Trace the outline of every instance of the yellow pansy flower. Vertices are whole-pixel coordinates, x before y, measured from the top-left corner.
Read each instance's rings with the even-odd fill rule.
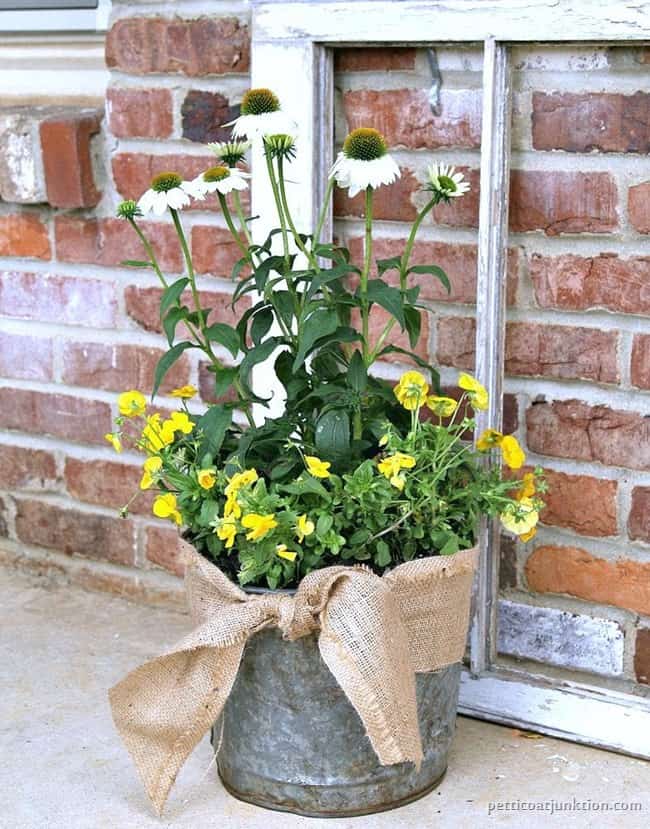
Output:
[[[402,406],[409,411],[413,411],[419,408],[426,400],[429,390],[429,386],[425,378],[420,372],[414,371],[409,371],[404,373],[397,384],[394,389],[394,394]]]
[[[190,420],[186,412],[173,412],[168,420],[164,421],[163,428],[167,425],[174,431],[180,431],[185,434],[189,434],[196,423]]]
[[[331,466],[330,462],[323,461],[315,456],[305,456],[305,462],[310,473],[312,475],[317,478],[328,478],[330,474],[329,470]]]
[[[500,446],[503,439],[503,434],[495,429],[488,428],[479,437],[476,444],[477,451],[485,452],[497,446]]]
[[[194,397],[197,393],[198,389],[192,385],[189,384],[175,389],[170,393],[172,397],[184,399],[190,399]]]
[[[385,458],[378,462],[378,471],[388,479],[392,485],[401,491],[404,487],[405,483],[405,478],[400,473],[402,469],[408,469],[413,468],[416,464],[416,459],[412,456],[401,452],[397,452],[392,455]]]
[[[315,528],[313,521],[309,520],[307,515],[304,514],[298,517],[295,528],[298,540],[301,544],[305,537],[310,535],[314,532]]]
[[[517,500],[521,500],[523,498],[532,498],[535,494],[535,475],[530,472],[526,472],[521,480],[521,486],[514,496]]]
[[[140,484],[140,489],[145,490],[151,487],[155,480],[155,474],[162,468],[162,459],[158,456],[153,456],[146,459],[143,465],[144,472]]]
[[[234,494],[227,498],[224,507],[224,516],[229,517],[240,518],[242,513],[241,507]]]
[[[429,396],[426,400],[427,407],[435,414],[440,417],[451,417],[457,409],[457,401],[451,398],[442,396]]]
[[[217,535],[220,540],[225,542],[225,547],[228,549],[232,548],[234,543],[237,531],[236,526],[236,521],[234,517],[224,517],[221,521],[216,531]]]
[[[228,498],[236,496],[237,492],[244,486],[250,485],[258,480],[258,472],[253,468],[233,475],[225,489],[225,493]]]
[[[251,513],[244,516],[241,521],[243,527],[250,530],[245,539],[253,541],[261,539],[269,532],[278,526],[274,514],[264,514]]]
[[[510,469],[518,469],[522,467],[525,461],[526,456],[516,438],[511,435],[503,437],[500,444],[501,453],[504,461]]]
[[[143,394],[136,390],[130,390],[119,395],[118,400],[118,408],[121,415],[128,417],[134,417],[144,414],[146,407],[146,400]]]
[[[216,482],[216,470],[212,469],[202,469],[198,471],[197,476],[197,480],[200,486],[205,489],[211,489]]]
[[[145,449],[150,452],[157,452],[172,442],[174,438],[174,432],[170,421],[161,422],[160,414],[156,413],[146,418],[146,425],[142,432],[142,437],[144,441]]]
[[[166,493],[158,496],[153,503],[152,511],[157,517],[170,519],[179,525],[183,522],[180,513],[177,509],[177,502],[174,493]]]
[[[122,446],[120,436],[112,433],[108,433],[104,435],[105,440],[109,442],[117,453],[122,453]]]
[[[532,499],[527,498],[521,498],[517,506],[510,504],[500,515],[500,519],[504,528],[510,532],[521,537],[526,536],[535,528],[539,519],[539,514],[534,505]]]
[[[489,397],[487,391],[484,386],[471,376],[465,373],[461,373],[459,377],[458,384],[461,389],[467,391],[470,403],[474,409],[485,410],[488,408]]]
[[[276,546],[276,552],[279,557],[287,560],[291,562],[294,562],[297,556],[297,552],[289,551],[285,544],[280,544]]]

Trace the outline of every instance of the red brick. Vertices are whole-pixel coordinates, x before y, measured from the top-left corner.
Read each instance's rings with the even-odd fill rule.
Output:
[[[106,560],[122,564],[133,565],[135,560],[135,535],[133,522],[127,520],[88,513],[36,500],[21,500],[17,502],[16,531],[19,541],[63,552],[68,555],[75,554],[90,558]]]
[[[130,74],[162,73],[167,74],[182,74],[195,77],[218,74],[249,72],[250,56],[248,27],[234,17],[212,18],[203,17],[188,20],[177,17],[168,19],[160,17],[131,17],[116,21],[107,35],[106,48],[106,63],[109,68],[115,68]]]
[[[577,311],[602,308],[623,313],[646,314],[650,312],[650,258],[620,258],[616,255],[607,254],[591,257],[568,255],[549,257],[534,254],[530,260],[530,274],[534,288],[536,301],[541,307]]]
[[[442,147],[479,147],[481,134],[481,90],[455,90],[442,88],[441,97],[441,115],[435,117],[431,110],[426,89],[377,90],[360,89],[345,93],[343,103],[349,130],[369,126],[374,127],[383,133],[390,147],[402,146],[412,149],[434,149]]]
[[[507,373],[511,375],[585,379],[613,383],[618,382],[617,355],[617,334],[596,329],[526,323],[508,323],[507,330],[505,359]],[[437,359],[441,364],[470,369],[474,367],[475,353],[475,322],[474,318],[444,317],[437,322]]]
[[[63,348],[63,382],[73,385],[117,391],[122,391],[126,389],[138,389],[147,395],[152,390],[155,367],[165,352],[161,349],[141,346],[114,344],[67,342]],[[185,354],[169,370],[161,385],[162,392],[187,384],[189,380],[189,363]]]
[[[210,226],[194,226],[191,232],[191,246],[194,265],[196,272],[202,274],[209,273],[213,275],[230,278],[233,267],[238,260],[242,258],[242,251],[227,229]]]
[[[116,326],[117,302],[114,285],[95,279],[56,276],[48,274],[33,274],[18,272],[1,272],[0,277],[0,313],[4,315],[24,319],[101,328],[111,328]]]
[[[111,409],[108,403],[79,398],[62,394],[54,394],[24,389],[0,388],[0,427],[31,433],[49,435],[83,443],[96,443],[106,445],[104,435],[111,430]]]
[[[516,232],[541,230],[550,236],[565,233],[610,233],[618,227],[617,208],[618,199],[615,181],[608,172],[589,172],[531,171],[527,170],[512,172],[510,192],[510,229]]]
[[[146,330],[158,332],[162,331],[159,314],[159,306],[162,290],[157,288],[142,288],[135,286],[128,286],[125,292],[126,308],[127,314]],[[237,304],[237,314],[231,309],[232,296],[227,293],[201,291],[200,295],[202,306],[214,308],[208,319],[209,323],[224,322],[234,326],[237,322],[247,304],[245,299]],[[182,330],[180,325],[177,330],[179,334]]]
[[[637,630],[635,647],[634,668],[637,681],[643,684],[650,685],[650,628],[641,628]],[[650,56],[650,49],[648,53]]]
[[[404,71],[414,70],[417,53],[416,49],[409,47],[360,47],[336,49],[334,53],[335,71],[345,72]]]
[[[617,481],[596,478],[591,476],[567,474],[549,469],[544,469],[545,475],[548,486],[548,492],[542,496],[546,506],[541,515],[542,522],[548,525],[569,528],[582,535],[594,537],[604,537],[617,535],[617,509],[616,505]]]
[[[393,185],[381,187],[375,191],[373,199],[373,215],[375,219],[382,220],[409,222],[414,220],[417,214],[417,210],[412,201],[412,196],[422,187],[411,170],[401,167],[401,177]],[[361,193],[351,199],[347,197],[347,191],[336,187],[334,194],[334,215],[339,216],[347,216],[362,217],[365,211],[364,204],[365,195]]]
[[[637,232],[646,234],[650,233],[650,180],[631,187],[628,189],[628,210],[630,222]]]
[[[1,445],[0,450],[0,489],[51,489],[55,487],[57,475],[55,458],[51,453],[44,450],[15,446]]]
[[[101,197],[101,192],[97,189],[94,177],[91,147],[91,138],[101,130],[102,113],[95,110],[72,110],[42,121],[40,127],[40,138],[48,201],[52,206],[62,208],[78,208],[95,206]]]
[[[134,495],[139,495],[130,505],[129,512],[137,514],[151,515],[151,507],[154,497],[152,493],[140,491],[139,486],[143,470],[138,466],[114,461],[94,460],[84,460],[68,457],[65,462],[65,481],[68,493],[80,501],[118,510],[129,502]]]
[[[480,181],[480,174],[479,170],[459,166],[456,171],[463,173],[466,180],[470,185],[470,190],[462,196],[457,198],[452,198],[449,204],[439,204],[433,211],[433,219],[436,224],[458,227],[478,227],[479,219]]]
[[[128,222],[120,219],[86,219],[74,216],[57,216],[55,220],[55,228],[57,255],[61,261],[94,264],[106,266],[119,266],[124,260],[131,259],[143,260],[146,254],[139,239]],[[141,229],[152,244],[161,268],[178,273],[182,268],[182,254],[176,233],[173,225],[160,222],[140,222]]]
[[[232,128],[223,125],[236,119],[240,113],[240,106],[231,106],[227,98],[220,93],[203,90],[191,90],[184,99],[181,110],[183,138],[193,141],[204,143],[229,140]]]
[[[140,89],[111,87],[107,92],[107,107],[110,129],[114,136],[125,138],[133,137],[166,138],[171,135],[173,128],[173,107],[171,91],[167,89]]]
[[[185,562],[179,534],[175,529],[150,525],[146,530],[146,556],[147,560],[178,576],[183,576],[185,571]]]
[[[631,383],[639,388],[650,389],[650,335],[646,334],[639,334],[634,336],[631,358]]]
[[[599,462],[608,465],[644,470],[650,469],[650,418],[631,412],[617,411],[603,405],[593,407],[577,400],[534,403],[527,411],[528,445],[531,450],[544,455]]]
[[[116,154],[112,160],[112,168],[116,189],[123,198],[137,200],[150,186],[152,178],[161,172],[174,171],[187,180],[191,180],[215,164],[215,156],[194,156],[182,154],[166,155],[157,155],[142,153],[127,153]],[[208,195],[204,201],[196,201],[187,209],[210,210],[220,209],[215,195]]]
[[[53,350],[51,340],[30,336],[0,332],[0,377],[44,381],[51,380],[53,376]]]
[[[650,614],[650,564],[622,559],[611,561],[595,557],[585,550],[575,547],[547,545],[537,548],[526,562],[525,572],[529,587],[535,592],[565,594],[589,601],[616,606],[644,614]]]
[[[42,259],[51,259],[51,250],[47,226],[41,220],[37,215],[28,213],[20,213],[0,216],[0,256],[32,257]]]
[[[237,394],[233,386],[230,387],[225,394],[217,397],[215,393],[215,374],[208,370],[209,363],[205,362],[199,362],[199,391],[201,399],[207,403],[231,403],[237,401]]]
[[[434,264],[440,267],[446,272],[451,284],[450,295],[439,281],[431,275],[410,275],[409,280],[409,288],[419,284],[421,289],[419,299],[471,304],[476,301],[477,250],[475,245],[437,242],[416,242],[413,248],[410,265]],[[378,238],[374,239],[372,256],[373,260],[389,258],[403,253],[406,239]],[[515,303],[518,275],[519,251],[514,248],[509,250],[508,261],[508,305]],[[363,263],[363,238],[355,237],[348,240],[348,244],[353,260],[359,263]],[[389,271],[382,277],[387,281],[395,284],[398,279],[396,271]]]
[[[555,92],[551,93],[535,92],[533,96],[532,133],[534,148],[540,150],[563,150],[582,153],[594,151],[646,153],[650,151],[650,94],[640,91],[630,95],[607,93],[586,93],[576,94]]]
[[[650,487],[643,487],[639,486],[634,488],[632,492],[632,500],[630,512],[628,520],[628,534],[631,539],[650,543]]]

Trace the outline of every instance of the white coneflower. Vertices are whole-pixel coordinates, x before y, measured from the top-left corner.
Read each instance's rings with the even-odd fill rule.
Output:
[[[456,198],[461,196],[470,190],[470,186],[468,182],[464,180],[464,175],[459,172],[455,172],[455,167],[442,164],[434,163],[427,168],[427,176],[428,180],[426,189],[438,194],[442,200],[447,201],[451,198]]]
[[[264,145],[266,150],[272,158],[291,160],[296,157],[296,136],[287,134],[264,135]]]
[[[209,193],[219,192],[224,195],[234,190],[245,190],[249,186],[245,179],[250,176],[236,168],[231,168],[221,165],[210,168],[201,174],[190,183],[204,196]]]
[[[208,143],[208,147],[220,161],[229,167],[235,167],[240,163],[245,160],[246,152],[250,149],[251,145],[249,141],[230,141],[228,142],[218,142]]]
[[[164,172],[157,175],[152,179],[151,188],[143,194],[137,204],[138,209],[144,214],[150,212],[160,216],[169,208],[178,210],[190,204],[191,198],[204,199],[203,195],[192,182],[184,181],[178,173]]]
[[[377,130],[370,128],[359,128],[350,133],[345,140],[342,152],[340,152],[330,172],[330,178],[334,177],[338,186],[342,188],[348,188],[348,195],[352,197],[369,187],[375,189],[382,185],[390,184],[401,176],[398,165],[388,153],[385,139]]]
[[[271,90],[264,88],[250,89],[244,96],[241,105],[241,114],[235,121],[231,122],[233,129],[232,134],[234,138],[245,138],[252,139],[269,134],[286,133],[293,133],[297,126],[286,114],[281,111],[279,99]]]

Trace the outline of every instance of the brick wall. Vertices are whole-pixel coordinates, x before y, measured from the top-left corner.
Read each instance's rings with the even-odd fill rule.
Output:
[[[515,49],[513,140],[508,278],[507,379],[507,418],[528,452],[529,462],[545,468],[551,490],[538,537],[527,545],[505,540],[502,551],[499,649],[504,657],[528,661],[533,669],[565,673],[600,675],[609,684],[647,695],[650,676],[650,327],[647,321],[650,298],[650,98],[647,92],[647,50],[572,47]],[[425,227],[415,248],[415,261],[441,263],[453,283],[450,296],[424,276],[420,295],[430,304],[429,353],[442,368],[443,383],[452,384],[459,370],[474,367],[476,259],[481,98],[481,57],[479,49],[437,49],[443,83],[438,117],[433,115],[426,98],[431,81],[425,52],[411,49],[345,51],[337,59],[338,142],[348,128],[372,123],[385,133],[403,172],[399,186],[378,192],[378,257],[399,253],[416,208],[424,203],[418,188],[432,155],[462,167],[472,184],[472,193],[452,206],[441,206]],[[361,202],[338,196],[336,232],[357,252],[362,248]]]
[[[545,670],[600,675],[609,684],[643,693],[650,689],[650,394],[650,260],[647,256],[650,227],[650,96],[645,91],[647,51],[626,48],[539,47],[515,51],[515,109],[509,269],[506,419],[528,449],[530,461],[546,468],[552,490],[537,540],[525,547],[508,540],[503,546],[500,650],[511,658],[546,662]],[[119,267],[122,260],[141,256],[136,238],[112,216],[120,198],[139,196],[155,173],[169,168],[193,176],[209,162],[201,142],[223,138],[220,124],[233,118],[249,80],[248,13],[241,2],[160,4],[116,3],[106,51],[111,80],[99,133],[77,122],[74,143],[39,128],[52,113],[31,113],[21,175],[0,177],[0,556],[10,564],[152,602],[178,600],[180,564],[173,529],[150,518],[148,500],[142,499],[125,522],[114,511],[129,498],[139,478],[136,455],[116,456],[103,440],[121,388],[150,386],[153,366],[163,347],[157,315],[158,290],[147,274]],[[423,197],[416,190],[433,155],[465,168],[474,190],[454,207],[441,207],[423,229],[415,258],[439,263],[453,280],[450,296],[423,277],[421,295],[431,306],[425,349],[442,368],[444,384],[453,384],[458,368],[472,369],[481,98],[480,50],[440,48],[437,52],[443,79],[440,115],[433,117],[426,98],[430,81],[425,53],[413,49],[347,50],[337,57],[337,141],[349,127],[372,123],[385,133],[404,172],[398,186],[377,192],[378,257],[392,255]],[[207,202],[184,214],[204,290],[225,320],[231,285],[226,278],[234,255],[216,204]],[[358,255],[362,249],[359,202],[337,197],[336,232]],[[172,229],[161,220],[147,222],[161,260],[171,274],[182,268]],[[89,160],[83,180],[44,162],[57,140]],[[209,392],[200,364],[188,359],[181,361],[165,389],[189,381]],[[380,367],[385,376],[399,375],[399,365]]]

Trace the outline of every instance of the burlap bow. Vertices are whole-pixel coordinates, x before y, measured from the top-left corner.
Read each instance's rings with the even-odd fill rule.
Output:
[[[114,722],[137,767],[154,807],[160,814],[178,772],[197,743],[218,718],[232,688],[247,639],[265,626],[276,625],[290,641],[319,630],[319,654],[360,716],[381,765],[410,761],[419,765],[422,757],[415,693],[415,673],[433,671],[462,659],[467,633],[472,576],[477,560],[476,548],[448,557],[432,557],[403,564],[381,578],[364,567],[334,566],[312,572],[302,580],[295,594],[247,594],[231,582],[221,571],[186,545],[187,562],[186,583],[194,630],[168,653],[149,661],[129,674],[109,691]]]

